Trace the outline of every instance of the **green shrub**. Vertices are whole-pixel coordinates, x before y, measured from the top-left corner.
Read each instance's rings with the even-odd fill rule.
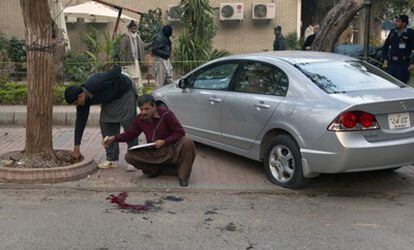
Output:
[[[296,32],[292,32],[292,33],[287,34],[285,39],[289,50],[302,50],[302,46],[304,42],[303,38],[300,39],[299,40]]]
[[[26,51],[24,47],[25,45],[24,41],[19,39],[15,37],[12,37],[9,42],[10,46],[9,44],[8,56],[11,60],[13,62],[23,63],[26,59]]]
[[[93,67],[93,63],[89,56],[85,54],[77,55],[72,52],[68,52],[65,56],[64,63],[64,68],[65,80],[69,81],[73,81],[79,83],[83,83],[87,78],[89,73],[92,69]]]
[[[27,87],[28,86],[15,83],[5,83],[0,90],[0,104],[8,104],[12,105],[19,104],[25,104],[27,101]]]
[[[0,32],[0,84],[3,84],[9,81],[10,77],[9,72],[9,65],[10,59],[8,55],[9,54],[8,52],[10,48],[10,43],[6,36],[4,34]]]
[[[53,91],[54,105],[63,105],[67,104],[64,98],[64,93],[66,86],[59,85],[55,85]]]
[[[27,84],[7,83],[0,88],[0,105],[25,105],[27,102]],[[55,105],[62,105],[66,104],[64,97],[65,86],[55,85],[53,90],[54,96],[53,95]]]
[[[22,63],[26,61],[26,55],[25,44],[23,40],[20,40],[15,37],[12,37],[9,42],[10,43],[8,52],[8,56],[13,63],[14,69],[14,79],[18,81],[22,78],[19,74],[19,72],[21,72],[23,68],[22,65],[24,64]]]
[[[12,79],[11,76],[14,76],[13,80],[20,80],[21,77],[18,75],[22,70],[22,65],[26,58],[26,51],[24,46],[24,41],[18,39],[14,37],[8,39],[4,34],[0,32],[0,83],[4,84],[8,82]]]
[[[182,11],[181,18],[182,23],[185,29],[178,38],[177,42],[174,48],[173,59],[177,62],[173,65],[179,74],[184,74],[201,65],[206,62],[229,54],[227,51],[218,51],[214,49],[213,42],[216,32],[216,26],[214,22],[214,9],[210,4],[209,0],[181,0],[180,6]]]
[[[77,83],[82,83],[86,81],[89,76],[101,70],[106,64],[115,64],[119,57],[120,52],[120,44],[122,35],[118,35],[112,39],[111,35],[107,32],[103,32],[103,38],[102,43],[99,39],[100,35],[99,31],[91,26],[91,30],[83,35],[83,42],[87,48],[83,53],[79,54],[70,51],[65,54],[64,65],[64,73],[66,81],[73,81]]]
[[[148,13],[145,13],[141,15],[140,21],[138,27],[138,34],[139,32],[141,38],[145,44],[151,44],[153,40],[155,35],[160,31],[163,24],[162,21],[162,10],[159,8],[155,8],[157,9],[148,10]],[[147,49],[151,48],[147,45]]]

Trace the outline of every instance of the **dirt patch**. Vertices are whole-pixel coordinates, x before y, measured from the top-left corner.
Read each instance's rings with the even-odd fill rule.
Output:
[[[164,197],[163,200],[165,200],[175,202],[179,202],[184,201],[184,199],[180,197],[172,196],[166,196],[168,197]]]
[[[73,157],[69,151],[60,150],[54,151],[58,160],[53,160],[47,159],[41,154],[36,154],[32,156],[28,157],[24,153],[20,152],[11,152],[0,155],[0,166],[4,167],[15,168],[51,168],[68,166],[76,163],[78,161]]]

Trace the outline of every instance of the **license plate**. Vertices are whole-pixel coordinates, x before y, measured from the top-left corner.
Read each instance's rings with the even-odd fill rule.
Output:
[[[390,129],[400,129],[407,128],[411,127],[410,114],[408,113],[399,113],[395,114],[389,114],[388,117],[389,125]]]

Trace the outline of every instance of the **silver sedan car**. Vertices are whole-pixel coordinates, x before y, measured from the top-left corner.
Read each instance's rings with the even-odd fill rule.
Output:
[[[367,63],[351,57],[328,53],[286,51],[288,52],[270,52],[231,56],[212,61],[192,71],[179,80],[177,84],[167,85],[155,91],[154,96],[158,105],[166,106],[174,111],[186,130],[188,136],[198,142],[255,160],[262,161],[269,180],[278,185],[290,188],[298,188],[308,183],[309,179],[323,173],[353,172],[386,169],[394,169],[414,163],[414,89]]]

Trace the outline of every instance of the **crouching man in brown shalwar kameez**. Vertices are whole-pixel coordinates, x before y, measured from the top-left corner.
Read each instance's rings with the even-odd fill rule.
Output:
[[[134,119],[130,128],[125,132],[115,136],[110,136],[103,140],[103,145],[107,147],[114,142],[128,142],[137,137],[143,132],[147,138],[147,143],[154,142],[155,146],[133,150],[129,150],[124,159],[130,164],[143,171],[144,174],[150,177],[155,177],[161,174],[164,167],[171,165],[175,165],[179,179],[180,186],[188,186],[188,182],[191,172],[196,153],[195,147],[192,141],[186,138],[184,129],[171,110],[155,106],[155,101],[153,97],[149,95],[144,95],[139,99],[140,114]]]

